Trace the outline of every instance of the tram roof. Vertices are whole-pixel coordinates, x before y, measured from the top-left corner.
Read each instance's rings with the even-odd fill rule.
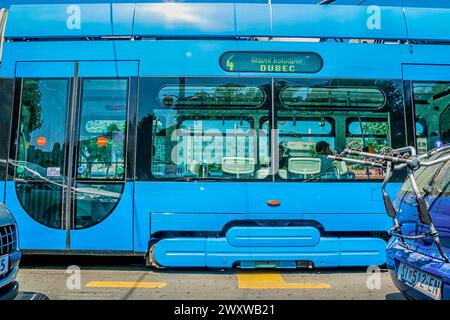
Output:
[[[395,7],[389,6],[373,7],[375,6],[331,5],[321,6],[313,4],[283,3],[274,1],[270,4],[258,1],[208,2],[134,3],[125,2],[89,3],[80,0],[79,2],[52,4],[40,0],[41,4],[13,4],[9,8],[5,37],[9,39],[64,39],[134,37],[151,38],[209,38],[261,37],[371,39],[449,42],[450,38],[450,8]]]

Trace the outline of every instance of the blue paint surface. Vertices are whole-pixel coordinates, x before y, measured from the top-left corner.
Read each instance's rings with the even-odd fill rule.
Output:
[[[90,37],[101,38],[117,36],[142,37],[225,37],[229,38],[255,36],[337,38],[346,38],[449,41],[449,27],[446,22],[450,14],[450,10],[443,8],[419,8],[348,6],[320,6],[309,4],[294,4],[276,3],[272,4],[224,3],[126,3],[119,4],[103,3],[15,5],[10,6],[5,37],[11,39],[34,38],[77,38]],[[245,14],[250,11],[255,11],[252,15]]]
[[[229,268],[238,263],[249,261],[309,261],[313,262],[316,267],[356,266],[377,265],[383,264],[385,260],[385,248],[386,244],[382,239],[364,238],[354,238],[350,239],[340,238],[321,238],[320,243],[311,247],[306,246],[286,247],[266,246],[262,247],[256,246],[233,246],[224,238],[176,238],[172,239],[164,239],[157,243],[154,249],[154,257],[161,266],[185,266],[194,267]]]

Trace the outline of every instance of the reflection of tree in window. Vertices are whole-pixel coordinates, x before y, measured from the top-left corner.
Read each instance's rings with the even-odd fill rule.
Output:
[[[36,80],[26,80],[23,84],[22,100],[21,119],[21,124],[20,129],[21,135],[21,146],[19,149],[19,159],[26,160],[25,157],[26,151],[29,147],[31,138],[30,133],[38,129],[42,126],[41,113],[42,110],[41,101],[42,94],[39,88],[39,82]]]
[[[261,88],[229,83],[231,84],[227,84],[218,86],[206,86],[194,85],[190,86],[182,85],[173,85],[164,87],[160,92],[159,97],[162,104],[168,107],[183,107],[206,106],[212,107],[217,106],[258,106],[262,104],[264,100],[264,94]]]
[[[360,142],[363,147],[372,148],[375,152],[379,152],[383,148],[389,145],[388,139],[389,135],[389,125],[387,121],[383,121],[384,119],[360,119],[356,120],[352,120],[348,127],[348,131],[347,144],[351,142],[356,141]]]
[[[82,95],[80,140],[79,144],[78,159],[78,177],[84,179],[114,179],[123,177],[124,169],[126,122],[128,95],[128,79],[84,79],[82,85],[83,91]]]
[[[65,118],[67,103],[67,80],[45,79],[24,79],[22,91],[19,139],[17,161],[27,161],[27,166],[33,166],[33,170],[41,170],[47,167],[57,167],[62,168],[64,159],[63,154],[63,147],[65,136]],[[44,144],[39,144],[38,139],[43,140]]]
[[[123,162],[124,156],[124,152],[123,148],[114,146],[114,135],[123,134],[125,130],[125,125],[120,125],[115,122],[107,124],[106,129],[103,133],[103,137],[106,138],[106,144],[101,146],[98,142],[98,137],[96,136],[92,138],[83,140],[81,144],[80,152],[82,159],[81,163],[86,163],[86,173],[85,177],[91,177],[93,166],[100,164],[106,167],[103,175],[109,176],[112,165],[116,165]]]

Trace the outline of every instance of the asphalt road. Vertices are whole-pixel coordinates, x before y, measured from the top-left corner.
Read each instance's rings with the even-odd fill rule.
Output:
[[[239,270],[204,270],[194,269],[172,270],[156,270],[146,267],[141,258],[60,257],[40,256],[42,257],[24,257],[18,277],[20,284],[20,291],[17,299],[31,300],[48,299],[161,299],[230,299],[235,300],[258,299],[316,299],[368,300],[403,299],[392,283],[389,274],[383,270],[379,273],[373,274],[362,268],[299,270],[276,270],[272,269],[247,271]]]

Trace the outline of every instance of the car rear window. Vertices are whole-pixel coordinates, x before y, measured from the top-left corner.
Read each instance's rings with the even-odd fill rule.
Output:
[[[420,191],[422,192],[424,187],[429,186],[441,171],[440,169],[443,165],[441,162],[432,166],[426,167],[422,166],[414,175],[416,179],[416,182]],[[410,180],[411,179],[407,178],[401,188],[402,192],[413,193],[413,191]],[[444,153],[437,154],[431,157],[428,161],[434,160],[446,155],[450,155],[450,152],[442,152]]]
[[[447,161],[445,165],[443,166],[438,175],[436,178],[433,189],[433,193],[435,196],[448,197],[450,196],[450,161]]]

